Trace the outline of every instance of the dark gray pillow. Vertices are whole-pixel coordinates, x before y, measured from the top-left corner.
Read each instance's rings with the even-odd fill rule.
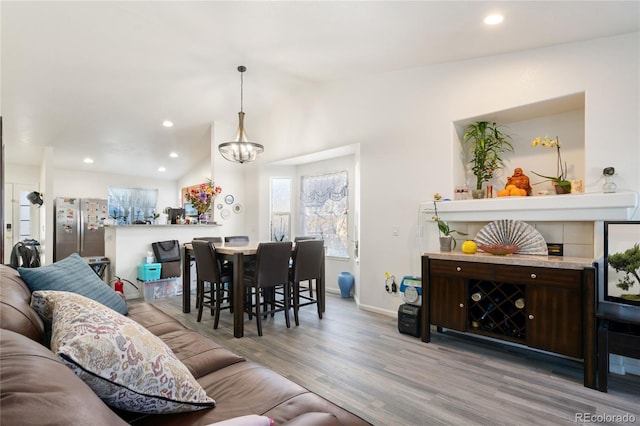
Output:
[[[52,264],[34,268],[18,268],[21,277],[32,292],[40,290],[47,290],[66,291],[76,293],[96,301],[124,315],[129,311],[122,298],[98,277],[93,270],[76,252],[68,257]]]

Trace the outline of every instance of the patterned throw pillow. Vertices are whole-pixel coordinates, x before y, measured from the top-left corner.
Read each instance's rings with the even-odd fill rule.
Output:
[[[165,343],[136,322],[105,307],[99,303],[75,293],[54,291],[37,291],[32,294],[32,306],[43,318],[52,320],[51,350],[103,399],[107,404],[120,409],[141,413],[172,413],[193,411],[215,406],[215,401],[210,398],[188,370]]]
[[[93,270],[76,252],[66,258],[52,264],[36,268],[18,268],[20,275],[31,291],[48,290],[66,291],[76,293],[97,301],[124,315],[129,311],[126,304],[118,294],[101,280]]]

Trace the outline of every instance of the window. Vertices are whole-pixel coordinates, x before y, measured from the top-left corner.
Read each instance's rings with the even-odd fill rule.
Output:
[[[313,176],[302,176],[301,181],[301,207],[300,212],[301,234],[320,238],[324,240],[327,251],[327,256],[348,258],[348,171],[341,171],[335,173]]]
[[[271,183],[271,241],[289,241],[291,234],[290,230],[291,206],[291,178],[272,178]]]

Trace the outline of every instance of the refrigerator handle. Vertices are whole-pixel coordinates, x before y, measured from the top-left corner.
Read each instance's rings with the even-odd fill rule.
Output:
[[[78,243],[79,249],[79,254],[82,256],[84,252],[84,229],[85,213],[81,202],[78,206],[79,211],[77,223],[77,233],[79,244]]]

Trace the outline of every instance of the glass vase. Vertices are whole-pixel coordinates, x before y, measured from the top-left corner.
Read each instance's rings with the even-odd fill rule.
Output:
[[[201,224],[208,224],[209,222],[209,214],[206,212],[202,212],[204,213],[200,213],[198,217],[198,223]]]

